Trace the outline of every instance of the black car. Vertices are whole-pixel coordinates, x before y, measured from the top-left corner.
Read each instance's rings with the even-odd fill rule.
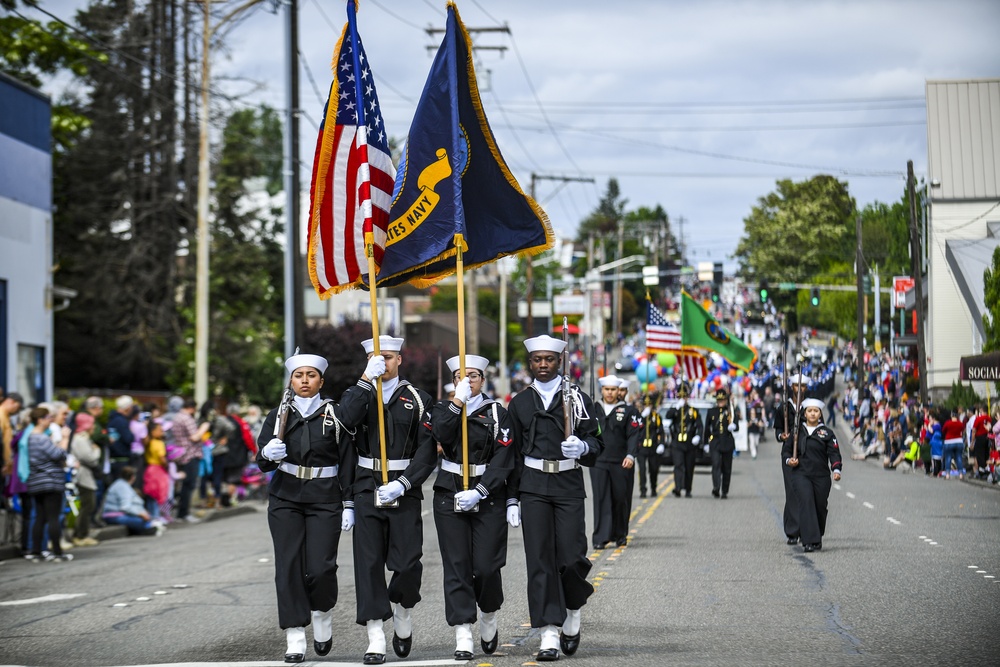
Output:
[[[666,415],[667,411],[680,405],[680,399],[669,399],[662,402],[658,411],[664,422],[664,428],[667,438],[667,446],[664,453],[660,458],[661,466],[673,466],[672,451],[670,445],[670,430],[667,424]],[[696,410],[702,425],[703,433],[707,417],[708,410],[716,405],[714,401],[707,399],[688,399],[688,404]],[[705,440],[703,434],[696,460],[696,465],[712,466],[711,455],[704,451]]]

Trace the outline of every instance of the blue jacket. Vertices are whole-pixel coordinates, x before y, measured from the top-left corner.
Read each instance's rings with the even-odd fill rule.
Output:
[[[122,514],[140,516],[145,510],[144,502],[140,496],[126,480],[120,478],[111,485],[107,492],[104,503],[103,514]]]
[[[110,414],[107,424],[108,435],[111,442],[110,451],[111,458],[120,458],[129,459],[131,452],[131,448],[134,437],[129,425],[130,418],[115,410]]]
[[[941,424],[935,424],[932,428],[932,434],[930,439],[931,453],[931,457],[943,458],[943,443],[942,428]]]

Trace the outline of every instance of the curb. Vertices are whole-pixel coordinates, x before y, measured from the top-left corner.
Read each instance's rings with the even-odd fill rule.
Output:
[[[207,511],[200,522],[206,523],[231,517],[260,511],[255,503],[244,503],[233,507],[216,509]],[[101,542],[128,537],[127,527],[118,525],[92,529],[90,535]],[[21,557],[19,544],[7,544],[0,546],[0,561],[17,559]],[[195,526],[176,521],[171,524],[171,530],[181,529],[185,530]],[[265,503],[260,507],[266,507]]]

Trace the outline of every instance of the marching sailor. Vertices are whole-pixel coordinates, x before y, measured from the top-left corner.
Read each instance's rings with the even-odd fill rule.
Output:
[[[634,466],[643,432],[643,419],[639,413],[620,399],[620,380],[615,376],[606,376],[599,379],[602,397],[597,416],[600,423],[603,450],[590,470],[594,513],[593,545],[595,549],[602,549],[611,541],[617,546],[626,545],[632,486],[629,482],[634,480]]]
[[[676,389],[680,404],[668,410],[664,418],[669,422],[674,470],[675,487],[672,492],[678,498],[683,490],[687,498],[692,497],[692,488],[695,464],[701,440],[702,425],[697,412],[688,402],[690,395],[690,385],[683,380]]]
[[[802,401],[803,419],[798,435],[797,452],[793,451],[793,438],[786,438],[782,448],[782,457],[785,465],[790,471],[789,478],[795,493],[798,522],[803,551],[808,553],[821,550],[828,512],[828,500],[832,485],[830,474],[832,469],[833,482],[841,479],[842,461],[838,443],[832,429],[822,423],[822,412],[824,404],[821,400],[809,398]]]
[[[332,647],[332,611],[338,596],[336,570],[343,500],[348,497],[354,470],[353,442],[344,422],[358,420],[367,410],[368,398],[363,390],[353,386],[345,392],[339,405],[319,395],[328,364],[325,358],[310,354],[298,354],[286,359],[285,366],[290,374],[291,401],[268,413],[258,437],[257,464],[263,472],[276,471],[269,484],[268,523],[274,547],[279,626],[285,630],[287,643],[285,662],[303,662],[306,648],[305,626],[312,623],[315,652],[325,656]],[[278,438],[279,409],[286,411],[284,433]]]
[[[727,498],[731,480],[733,457],[735,449],[735,439],[733,434],[737,431],[740,417],[738,411],[732,409],[729,403],[729,395],[725,388],[719,388],[715,393],[716,405],[708,410],[705,429],[712,460],[712,477],[713,485],[712,496],[719,498]]]
[[[523,458],[519,488],[528,584],[527,594],[531,627],[541,629],[541,642],[537,661],[558,661],[560,647],[566,655],[575,654],[580,642],[581,609],[595,589],[586,578],[592,564],[588,559],[584,504],[586,495],[581,465],[592,466],[603,449],[594,403],[578,386],[566,383],[559,374],[565,342],[545,335],[524,340],[534,382],[512,399],[508,409],[513,424],[516,447]],[[571,435],[565,436],[565,418],[569,415]]]
[[[498,645],[497,614],[504,600],[501,569],[506,563],[508,525],[519,526],[520,512],[513,474],[517,458],[512,425],[506,409],[483,393],[488,358],[476,355],[465,355],[466,377],[460,378],[459,356],[446,360],[455,382],[454,399],[435,404],[432,421],[434,438],[441,444],[444,454],[434,486],[434,514],[444,573],[445,613],[448,624],[456,629],[455,660],[470,660],[473,656],[472,625],[479,616],[481,647],[486,654],[494,653]],[[462,427],[463,405],[467,427],[467,459],[463,459]],[[463,460],[468,460],[468,488],[463,488]]]
[[[801,409],[801,404],[806,394],[808,379],[800,374],[789,376],[788,382],[789,387],[786,393],[787,401],[785,405],[775,406],[774,421],[774,429],[778,442],[783,444],[790,437],[796,422],[796,411]],[[783,511],[783,524],[787,544],[792,545],[798,543],[800,534],[794,489],[791,484],[790,476],[791,470],[782,460],[782,474],[786,499]]]
[[[656,408],[659,402],[657,394],[647,394],[644,399],[644,407],[642,412],[644,433],[639,452],[637,466],[639,474],[640,498],[645,498],[647,493],[647,476],[649,492],[652,497],[657,496],[657,482],[661,456],[665,450],[664,440],[665,440],[663,421]]]
[[[399,377],[404,339],[384,335],[379,338],[380,355],[374,355],[373,338],[361,343],[369,357],[369,368],[378,359],[383,361],[382,405],[377,405],[377,393],[373,382],[378,375],[367,374],[357,385],[368,391],[367,411],[360,421],[357,439],[357,467],[352,499],[345,504],[344,530],[354,527],[354,559],[357,602],[357,623],[366,627],[370,642],[362,660],[367,665],[385,663],[385,638],[382,623],[392,617],[394,633],[392,644],[397,657],[406,657],[412,649],[412,609],[421,598],[422,554],[421,485],[430,475],[436,463],[436,447],[431,430],[432,397]],[[387,483],[383,483],[378,415],[380,410],[384,416]],[[393,574],[387,586],[385,578],[386,568]]]

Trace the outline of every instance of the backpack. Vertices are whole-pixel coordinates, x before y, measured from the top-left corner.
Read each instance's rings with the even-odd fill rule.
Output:
[[[257,445],[249,426],[242,418],[236,415],[228,415],[229,418],[236,428],[236,433],[240,434],[243,445],[250,453],[255,455],[257,451]]]

